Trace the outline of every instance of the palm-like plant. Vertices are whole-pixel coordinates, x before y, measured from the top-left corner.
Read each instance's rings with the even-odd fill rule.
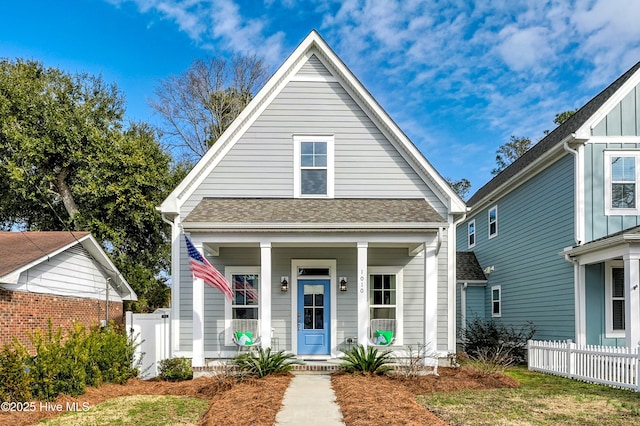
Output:
[[[304,362],[295,359],[293,354],[286,354],[282,351],[272,353],[270,348],[264,349],[259,347],[254,351],[236,356],[231,362],[235,365],[242,371],[250,375],[262,378],[271,374],[280,374],[290,372],[294,365],[300,365]]]
[[[344,353],[343,361],[340,366],[347,372],[357,372],[377,374],[382,374],[394,368],[389,364],[393,362],[390,349],[380,352],[374,347],[370,346],[365,349],[363,345],[359,345],[354,348],[346,351]]]

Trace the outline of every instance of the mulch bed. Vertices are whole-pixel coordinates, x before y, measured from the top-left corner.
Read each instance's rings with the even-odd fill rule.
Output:
[[[410,380],[396,377],[336,374],[332,375],[332,386],[347,426],[410,425],[444,425],[448,424],[414,401],[416,395],[443,391],[474,390],[519,386],[516,381],[504,375],[481,376],[466,369],[439,368],[440,376],[429,375]],[[62,395],[54,402],[66,406],[67,402],[87,403],[92,407],[110,398],[134,395],[171,395],[195,397],[209,400],[211,405],[201,421],[205,425],[243,426],[248,425],[273,425],[277,414],[281,407],[283,397],[292,375],[272,376],[262,379],[252,379],[237,383],[226,377],[201,378],[177,383],[132,379],[125,385],[106,384],[96,388],[88,388],[86,393],[76,398]],[[30,425],[42,419],[58,416],[59,412],[37,410],[33,412],[0,412],[0,425]]]

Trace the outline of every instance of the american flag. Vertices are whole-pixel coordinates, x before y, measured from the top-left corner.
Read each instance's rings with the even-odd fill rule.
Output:
[[[233,296],[230,285],[224,276],[199,253],[189,238],[185,234],[185,238],[189,256],[189,262],[194,277],[197,278],[203,279],[205,283],[220,290],[228,300],[232,300]]]

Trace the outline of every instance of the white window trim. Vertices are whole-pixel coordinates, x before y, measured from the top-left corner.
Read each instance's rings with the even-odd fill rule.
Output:
[[[229,283],[232,283],[232,275],[258,275],[259,283],[260,287],[262,284],[262,280],[260,274],[260,267],[258,266],[243,267],[239,266],[235,266],[231,267],[225,267],[224,271],[225,277]],[[225,305],[224,309],[225,317],[225,346],[234,346],[232,338],[233,331],[231,330],[232,312],[232,301],[225,298]],[[258,304],[258,318],[261,322],[262,314],[262,301],[260,297]]]
[[[467,238],[468,248],[472,248],[475,247],[477,239],[477,233],[475,219],[469,221],[468,226],[467,228],[468,232]],[[469,241],[472,234],[473,234],[473,240],[474,240],[473,244],[470,244]],[[473,224],[473,233],[470,232],[470,229]]]
[[[612,270],[615,268],[624,268],[624,263],[621,261],[610,261],[605,264],[606,265],[605,269],[606,273],[605,278],[605,322],[606,326],[605,335],[606,338],[625,338],[625,330],[613,330],[613,287]]]
[[[334,161],[335,155],[335,139],[333,135],[293,135],[294,149],[293,157],[294,162],[293,167],[294,198],[334,198],[335,190],[334,186],[335,179],[334,175],[335,171]],[[301,194],[301,178],[300,174],[301,166],[301,142],[326,142],[327,146],[327,194]]]
[[[640,180],[640,150],[604,150],[604,204],[605,215],[625,216],[628,215],[640,215],[640,203],[638,199]],[[611,157],[635,157],[635,165],[636,175],[635,179],[636,189],[635,199],[636,203],[636,208],[612,208],[611,205],[612,198],[611,189],[612,182],[611,167]]]
[[[487,213],[488,227],[488,238],[491,239],[497,236],[498,234],[498,210],[497,205],[492,206],[494,207],[489,208]],[[491,235],[491,211],[495,209],[495,233]]]
[[[371,276],[383,274],[388,275],[396,275],[396,323],[397,327],[395,340],[392,346],[396,346],[403,345],[403,307],[404,303],[403,296],[403,271],[402,267],[392,266],[371,266],[367,267],[368,279],[367,287],[370,291]],[[367,297],[367,302],[368,310],[370,313],[371,305],[370,293]]]
[[[495,285],[491,287],[491,295],[490,293],[491,307],[490,306],[492,318],[493,317],[501,317],[502,309],[502,298],[501,285]],[[498,313],[494,313],[493,306],[494,302],[498,301],[499,311]],[[498,300],[493,300],[493,292],[498,289]]]

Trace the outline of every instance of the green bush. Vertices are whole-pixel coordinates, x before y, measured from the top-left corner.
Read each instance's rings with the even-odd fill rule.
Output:
[[[515,363],[521,363],[526,359],[527,341],[532,338],[537,330],[532,322],[528,322],[519,329],[512,326],[508,327],[496,320],[487,320],[477,317],[467,323],[466,328],[460,332],[464,350],[471,358],[485,357],[491,357],[497,353],[508,353]]]
[[[14,351],[6,345],[0,353],[0,397],[4,400],[26,401],[33,398],[44,401],[54,400],[61,392],[75,397],[84,393],[87,385],[94,386],[104,382],[124,383],[130,378],[138,376],[138,370],[133,363],[136,344],[112,324],[107,328],[94,327],[88,332],[83,326],[76,324],[64,335],[61,327],[54,331],[51,320],[46,331],[37,330],[29,336],[37,355],[31,358],[23,345],[16,343]]]
[[[340,366],[346,371],[351,373],[356,372],[378,374],[382,374],[394,368],[389,364],[393,362],[390,349],[380,352],[374,347],[370,346],[365,349],[363,345],[359,345],[354,348],[344,352],[343,361]]]
[[[182,357],[172,358],[161,360],[158,364],[159,373],[158,377],[162,380],[174,382],[175,381],[191,380],[193,377],[193,372],[191,366],[190,360]]]
[[[5,345],[0,352],[0,402],[23,402],[31,399],[31,377],[25,365],[25,360],[29,357],[23,346],[17,344],[13,349],[9,345]]]
[[[283,350],[272,354],[271,348],[264,349],[260,347],[255,350],[235,357],[231,362],[236,366],[244,373],[260,378],[264,377],[271,374],[280,374],[290,372],[295,364],[303,364],[301,361],[295,360],[293,354],[285,354]]]

